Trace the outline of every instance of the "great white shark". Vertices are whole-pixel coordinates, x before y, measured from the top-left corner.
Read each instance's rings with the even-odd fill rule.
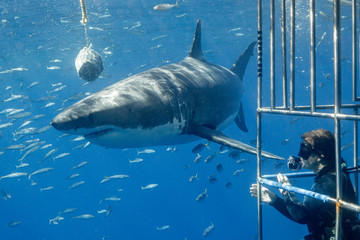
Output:
[[[258,153],[256,148],[226,136],[221,131],[234,121],[243,131],[247,131],[244,119],[242,100],[243,86],[242,82],[246,67],[256,42],[252,42],[229,70],[219,65],[210,63],[204,59],[201,47],[201,23],[199,19],[196,26],[193,42],[189,56],[180,62],[151,69],[129,77],[83,99],[69,107],[54,118],[51,123],[55,129],[69,134],[82,135],[92,143],[110,148],[136,148],[160,145],[175,145],[193,141],[203,138],[236,149],[254,154]],[[263,157],[278,159],[283,158],[262,150]]]

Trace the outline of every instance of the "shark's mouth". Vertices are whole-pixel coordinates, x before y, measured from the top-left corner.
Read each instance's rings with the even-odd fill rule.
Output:
[[[113,128],[107,128],[105,129],[89,133],[84,135],[84,137],[88,139],[91,138],[89,139],[94,138],[98,138],[102,136],[106,135],[110,132],[114,130]]]

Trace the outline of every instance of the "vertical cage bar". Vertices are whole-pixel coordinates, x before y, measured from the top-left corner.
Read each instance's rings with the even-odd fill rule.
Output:
[[[262,52],[263,48],[262,44],[262,0],[258,0],[257,12],[258,22],[258,33],[257,56],[258,71],[257,78],[257,93],[258,97],[257,102],[257,109],[260,109],[262,106],[262,57],[263,53]],[[261,113],[257,111],[257,176],[261,176]],[[260,186],[257,181],[258,196],[257,200],[258,220],[258,240],[263,240],[262,221],[262,214],[261,195]]]
[[[334,0],[333,11],[334,26],[333,29],[334,55],[334,92],[335,99],[334,108],[335,129],[335,133],[336,165],[336,176],[337,194],[336,196],[338,201],[342,198],[341,169],[341,153],[340,130],[340,121],[337,117],[337,114],[340,113],[341,101],[341,44],[340,7],[340,0]],[[337,204],[336,209],[336,217],[335,232],[336,230],[335,239],[337,240],[341,240],[342,224],[341,213],[341,209]]]
[[[262,128],[262,122],[261,124],[262,115],[259,111],[257,114],[257,178],[260,178],[262,175],[261,150],[261,138],[262,132],[261,134]],[[261,193],[261,186],[259,182],[257,182],[257,191],[258,195],[257,199],[258,219],[258,240],[262,240],[263,239],[262,220],[262,205],[261,198],[262,200]]]
[[[356,44],[357,38],[357,28],[357,15],[356,11],[357,7],[356,3],[358,2],[355,0],[354,0],[352,2],[352,79],[353,97],[353,101],[356,101],[357,99],[357,66],[358,68],[357,61],[357,42]]]
[[[290,13],[290,101],[289,99],[290,107],[290,111],[294,111],[295,101],[295,0],[291,0]]]
[[[282,38],[282,78],[283,94],[282,92],[283,98],[283,106],[284,108],[288,108],[287,94],[287,59],[286,54],[287,50],[286,45],[286,4],[285,0],[282,0],[281,5],[281,17],[282,22],[281,26]]]
[[[353,166],[356,167],[358,166],[358,126],[358,121],[353,121],[353,154],[354,161],[353,159]],[[358,189],[359,191],[358,180],[358,173],[359,171],[358,168],[354,174],[354,186],[356,197],[356,202],[358,205],[359,201],[359,196]],[[357,107],[354,111],[354,115],[358,115],[358,111]]]
[[[339,200],[342,198],[342,192],[341,177],[342,173],[341,166],[341,151],[340,130],[340,121],[339,119],[335,117],[335,139],[336,159],[336,190],[337,196],[336,194],[336,199]],[[342,240],[341,236],[342,228],[341,210],[340,206],[336,205],[336,217],[335,232],[336,230],[335,239],[338,240]]]
[[[311,112],[316,112],[316,53],[315,46],[316,48],[315,27],[315,0],[311,0],[309,1],[310,9],[310,79],[311,99]]]
[[[271,101],[270,103],[271,109],[275,109],[275,0],[270,0],[270,79]]]

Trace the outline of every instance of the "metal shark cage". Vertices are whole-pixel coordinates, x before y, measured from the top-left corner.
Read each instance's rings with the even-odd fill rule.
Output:
[[[270,89],[270,102],[269,106],[263,106],[263,62],[263,0],[257,0],[258,27],[258,37],[257,60],[258,64],[257,89],[257,163],[258,195],[257,201],[258,215],[258,240],[263,239],[262,218],[261,193],[260,189],[263,184],[269,185],[281,188],[336,204],[336,223],[335,227],[336,231],[335,240],[340,240],[342,228],[341,219],[341,209],[344,208],[350,209],[358,213],[360,212],[360,206],[355,204],[344,202],[341,195],[341,179],[340,175],[341,167],[341,145],[340,122],[344,120],[353,122],[353,157],[354,167],[358,166],[358,122],[360,119],[358,113],[360,97],[358,95],[358,62],[359,55],[358,51],[357,8],[357,0],[352,0],[352,9],[351,13],[352,17],[352,59],[351,63],[352,79],[352,94],[352,103],[348,104],[341,104],[341,30],[340,25],[341,21],[340,10],[341,0],[333,0],[333,49],[334,104],[326,105],[317,105],[316,100],[316,43],[315,24],[317,19],[315,15],[315,0],[309,0],[309,40],[310,48],[309,52],[310,60],[310,105],[300,106],[295,103],[295,66],[295,51],[296,43],[295,39],[296,35],[295,26],[295,0],[280,0],[276,2],[281,3],[281,28],[282,72],[282,105],[278,107],[275,103],[275,47],[277,43],[275,39],[275,0],[270,0],[269,8],[270,12],[269,51],[270,49],[269,63],[270,75],[269,79]],[[336,174],[337,194],[335,199],[328,196],[319,194],[299,188],[284,185],[270,180],[275,175],[262,175],[261,149],[262,123],[262,118],[272,114],[288,115],[334,119],[334,130],[336,154]],[[355,167],[354,185],[356,194],[358,200],[358,171]],[[295,173],[287,175],[290,177],[296,177],[315,176],[311,173]],[[286,6],[287,2],[289,5],[289,39],[287,35]],[[289,50],[285,47],[288,39],[289,41]],[[351,111],[354,114],[343,113],[346,108],[347,112]],[[287,64],[289,64],[289,74],[287,71]],[[287,52],[290,56],[287,60]]]

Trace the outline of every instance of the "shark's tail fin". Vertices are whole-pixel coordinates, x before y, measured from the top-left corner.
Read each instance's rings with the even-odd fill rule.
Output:
[[[235,122],[240,129],[245,132],[248,132],[248,129],[246,125],[245,120],[243,108],[243,104],[241,102],[240,107],[238,113],[235,119]]]
[[[236,61],[233,65],[231,69],[231,71],[238,75],[238,76],[242,82],[243,78],[243,77],[248,63],[250,58],[253,54],[253,50],[256,43],[257,42],[252,42],[247,48]],[[243,110],[243,104],[241,103],[238,113],[235,119],[235,121],[237,125],[242,131],[247,132],[248,132],[248,130],[246,126],[245,121]]]
[[[253,55],[253,50],[256,43],[257,42],[252,42],[247,48],[240,56],[232,66],[230,70],[239,76],[240,80],[243,80],[243,77],[248,63],[251,55],[252,57]]]

